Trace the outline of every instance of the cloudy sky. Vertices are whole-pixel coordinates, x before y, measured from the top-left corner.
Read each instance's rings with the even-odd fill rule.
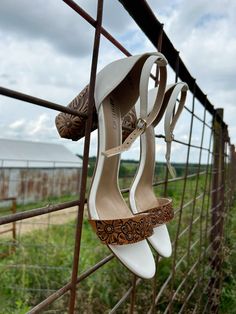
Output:
[[[72,10],[62,0],[0,0],[0,86],[12,89],[58,103],[66,106],[88,82],[94,29]],[[236,82],[236,38],[235,34],[236,24],[236,2],[232,0],[218,0],[214,1],[198,0],[194,1],[180,0],[165,1],[161,0],[149,0],[148,2],[159,20],[165,25],[164,29],[176,48],[190,71],[215,107],[223,107],[225,111],[225,120],[228,125],[232,143],[236,143],[236,106],[235,102],[236,96],[235,86]],[[0,95],[0,138],[62,143],[73,152],[83,154],[83,140],[76,142],[60,139],[54,124],[56,112],[11,99]],[[155,50],[126,12],[118,1],[105,0],[103,26],[133,54]],[[108,63],[124,56],[112,46],[106,39],[102,38],[99,59],[99,70]],[[190,116],[185,111],[177,125],[175,133],[180,140],[187,140]],[[75,1],[94,17],[96,13],[96,0],[90,0]],[[183,147],[176,144],[173,148],[173,158],[177,161],[183,161]],[[129,153],[124,153],[124,158],[138,158],[139,143],[137,142]],[[196,120],[194,125],[193,144],[200,144],[199,126]],[[158,160],[163,159],[165,148],[164,142],[157,140]],[[92,135],[90,155],[96,155],[96,131]],[[207,130],[204,145],[208,146],[209,134]],[[169,82],[173,82],[173,74],[169,69]],[[193,161],[197,159],[195,150],[191,152]],[[197,106],[197,110],[201,116],[203,112],[201,106]],[[187,104],[191,105],[191,95],[189,95]],[[163,133],[161,125],[156,133]],[[212,121],[209,114],[206,121]]]

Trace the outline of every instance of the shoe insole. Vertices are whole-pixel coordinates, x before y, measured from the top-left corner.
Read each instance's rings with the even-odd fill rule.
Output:
[[[141,212],[158,206],[158,201],[156,196],[154,193],[152,183],[153,185],[153,180],[155,165],[155,141],[154,128],[155,127],[151,126],[146,129],[145,133],[141,135],[141,152],[142,156],[141,159],[142,163],[138,171],[141,175],[138,182],[135,192],[135,199],[137,208],[139,212]]]
[[[99,133],[98,138],[99,146],[97,166],[95,172],[89,198],[89,213],[92,218],[98,217],[100,219],[104,219],[127,218],[133,215],[122,197],[118,184],[118,172],[120,161],[120,155],[116,155],[111,157],[106,157],[102,155],[102,152],[118,146],[122,144],[122,138],[121,134],[122,130],[121,119],[135,104],[139,95],[139,79],[143,64],[143,60],[140,59],[135,66],[114,91],[104,99],[98,110],[98,126]]]
[[[120,159],[120,155],[116,155],[111,157],[103,157],[103,162],[101,174],[96,193],[96,209],[100,219],[104,219],[127,218],[132,216],[132,215],[121,194],[118,183],[118,174]],[[119,106],[115,98],[108,97],[103,102],[99,111],[99,119],[102,120],[99,124],[99,131],[100,133],[99,138],[104,138],[104,144],[100,139],[101,150],[104,151],[117,146],[121,145],[121,118]]]

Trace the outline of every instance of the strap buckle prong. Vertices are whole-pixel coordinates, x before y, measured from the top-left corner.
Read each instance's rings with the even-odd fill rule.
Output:
[[[138,130],[142,130],[144,132],[146,129],[147,125],[147,121],[145,119],[141,118],[140,118],[137,120],[136,127]]]

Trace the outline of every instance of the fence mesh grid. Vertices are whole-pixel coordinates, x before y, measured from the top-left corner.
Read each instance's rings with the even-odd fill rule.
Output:
[[[222,284],[222,264],[224,260],[226,232],[225,224],[229,218],[228,212],[233,204],[235,188],[236,155],[234,146],[230,144],[227,127],[223,121],[223,112],[210,107],[207,97],[203,98],[195,80],[187,80],[191,90],[183,114],[188,137],[184,139],[177,136],[174,140],[174,147],[181,147],[183,154],[182,163],[176,165],[177,178],[173,179],[169,178],[167,168],[163,167],[161,174],[158,164],[153,186],[157,196],[173,196],[175,212],[175,219],[168,226],[173,246],[172,258],[164,259],[154,252],[157,266],[157,271],[154,279],[149,281],[142,280],[131,274],[118,263],[98,242],[94,236],[86,231],[87,219],[84,209],[86,205],[86,193],[88,162],[93,113],[93,95],[99,51],[100,35],[104,36],[116,47],[127,56],[131,54],[102,27],[103,1],[98,0],[96,21],[76,3],[71,0],[63,0],[67,5],[95,28],[95,32],[91,68],[89,103],[88,114],[80,114],[86,119],[86,126],[80,192],[80,200],[75,196],[59,204],[55,201],[48,205],[37,208],[28,208],[18,207],[15,214],[16,199],[2,200],[9,203],[9,213],[0,217],[1,246],[2,254],[11,256],[8,263],[0,264],[1,272],[10,273],[19,278],[17,285],[12,282],[7,282],[7,276],[3,277],[7,289],[19,291],[26,300],[30,291],[35,297],[30,300],[32,307],[28,313],[60,313],[64,311],[86,313],[99,311],[96,307],[98,300],[88,298],[92,291],[86,291],[89,278],[107,281],[105,294],[115,294],[113,305],[101,307],[100,312],[119,313],[129,312],[166,313],[218,313]],[[33,104],[60,111],[80,115],[73,110],[45,100],[0,87],[0,94]],[[121,2],[150,40],[153,36],[145,28],[136,13],[143,9],[149,14],[153,14],[150,9],[143,1],[137,1],[137,7],[124,0]],[[125,272],[126,282],[119,282],[117,291],[113,291],[114,279],[108,276],[111,263],[118,272]],[[182,77],[185,69],[177,51],[170,61],[175,64],[174,69],[176,82]],[[166,38],[161,24],[156,30],[156,48],[162,52],[163,42]],[[87,246],[85,237],[93,237],[97,248]],[[163,134],[156,134],[157,145],[165,140]],[[129,190],[127,180],[121,193],[126,197]],[[91,261],[84,262],[94,249],[96,253]],[[0,184],[4,184],[4,171],[2,167]],[[31,231],[34,227],[37,232],[37,239]],[[57,260],[53,259],[57,251]],[[31,278],[32,282],[28,282],[26,278]]]

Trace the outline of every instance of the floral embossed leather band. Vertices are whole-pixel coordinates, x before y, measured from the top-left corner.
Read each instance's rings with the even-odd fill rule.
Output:
[[[152,227],[154,228],[163,224],[165,224],[174,218],[174,213],[172,201],[171,199],[163,198],[158,198],[158,206],[154,208],[144,211],[144,213],[148,213],[150,216]]]
[[[81,117],[66,113],[59,113],[56,118],[55,121],[57,129],[61,137],[64,138],[72,139],[73,141],[77,141],[85,135],[86,118]],[[88,114],[88,102],[89,86],[87,85],[80,93],[80,94],[71,101],[68,106],[70,108],[76,110],[81,113]],[[93,118],[92,130],[97,129],[97,116],[95,108],[93,108],[94,120]]]
[[[150,219],[150,215],[142,214],[138,214],[133,217],[124,219],[104,220],[89,220],[89,221],[102,243],[106,244],[121,245],[136,243],[149,237],[153,234],[153,229],[152,224]]]
[[[85,132],[86,118],[81,117],[66,113],[59,113],[56,117],[55,122],[59,135],[63,138],[72,139],[73,141],[77,141],[85,136]],[[80,93],[80,94],[71,101],[67,107],[76,110],[80,113],[88,114],[88,106],[89,88],[88,84]],[[122,119],[122,134],[123,142],[127,138],[134,128],[135,128],[137,119],[136,114],[133,107]],[[93,107],[93,115],[92,130],[96,130],[98,122],[97,119],[97,115],[95,107]]]

